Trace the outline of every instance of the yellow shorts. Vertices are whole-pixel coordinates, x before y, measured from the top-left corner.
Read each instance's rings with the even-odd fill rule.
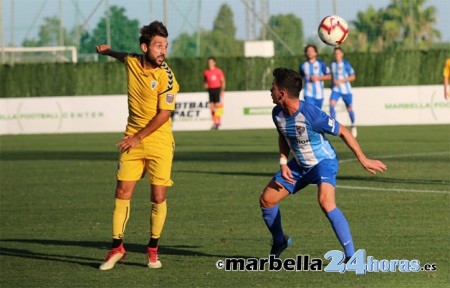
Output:
[[[144,177],[144,176],[147,169],[150,183],[154,185],[167,186],[172,186],[171,174],[172,162],[175,145],[173,138],[168,140],[160,141],[146,138],[128,152],[121,153],[116,175],[117,180],[124,181],[136,181]]]

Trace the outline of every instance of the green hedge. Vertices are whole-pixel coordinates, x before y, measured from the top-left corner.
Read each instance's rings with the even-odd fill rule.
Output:
[[[95,63],[61,64],[52,63],[5,65],[0,66],[0,76],[1,80],[0,97],[66,96],[77,95],[93,95],[126,94],[126,71],[120,62],[97,62]],[[445,59],[450,57],[450,50],[432,50],[428,51],[409,51],[378,53],[346,53],[346,58],[353,66],[357,75],[357,80],[351,84],[356,87],[414,85],[441,84],[443,67]],[[300,62],[305,59],[300,56],[268,58],[246,58],[242,57],[228,58],[217,58],[217,65],[222,68],[227,80],[227,91],[260,90],[269,89],[272,81],[271,71],[276,67],[282,66],[297,70]],[[203,91],[203,72],[206,67],[206,58],[168,58],[167,61],[173,70],[180,85],[182,92],[192,92]],[[332,55],[326,54],[318,57],[328,63],[332,60]]]

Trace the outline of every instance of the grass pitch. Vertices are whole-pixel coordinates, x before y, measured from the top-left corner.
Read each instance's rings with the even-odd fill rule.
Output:
[[[362,275],[319,272],[228,272],[216,269],[216,261],[232,257],[266,257],[270,247],[270,236],[261,218],[257,197],[278,167],[276,130],[175,132],[177,144],[173,168],[174,185],[168,193],[168,217],[160,244],[160,257],[164,268],[157,270],[146,269],[145,246],[148,240],[150,203],[148,180],[141,180],[135,190],[125,240],[128,257],[126,262],[109,271],[97,270],[110,245],[117,153],[114,146],[122,134],[88,134],[1,136],[0,163],[0,286],[5,287],[259,287],[447,287],[450,282],[449,247],[450,126],[359,127],[358,139],[368,157],[381,159],[389,166],[386,174],[373,176],[363,170],[349,149],[336,137],[330,137],[341,161],[337,184],[337,203],[348,219],[356,248],[363,248],[376,259],[418,259],[421,264],[436,263],[436,272],[403,273],[399,272],[381,272]],[[280,203],[284,229],[293,239],[293,245],[282,254],[282,258],[305,254],[321,259],[327,251],[341,248],[327,220],[317,204],[316,187],[311,186]]]

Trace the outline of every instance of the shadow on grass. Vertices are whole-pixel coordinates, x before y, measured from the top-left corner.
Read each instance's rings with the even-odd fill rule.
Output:
[[[23,249],[0,247],[0,255],[49,261],[63,262],[81,265],[97,269],[98,268],[107,252],[111,249],[111,242],[77,241],[57,240],[39,239],[1,239],[0,244],[9,243],[22,243],[46,245],[47,247],[38,251]],[[164,255],[173,255],[191,257],[237,258],[256,258],[251,256],[233,255],[218,255],[201,252],[194,250],[202,248],[201,246],[185,245],[177,245],[169,246],[163,245],[159,247],[159,254]],[[71,254],[64,254],[44,253],[52,246],[63,246],[89,248],[96,248],[104,250],[105,254],[97,258],[78,256]],[[127,252],[139,253],[146,254],[146,245],[130,243],[125,243],[124,245]],[[136,266],[146,266],[146,263],[131,262],[127,260],[123,265]]]
[[[446,186],[450,184],[450,182],[448,181],[443,180],[423,179],[410,179],[390,178],[382,176],[369,177],[363,176],[339,176],[338,175],[337,180],[358,181],[362,181],[366,183],[373,182],[391,183],[414,184],[440,185]]]
[[[119,152],[113,151],[109,152],[87,151],[5,151],[0,152],[0,159],[9,161],[38,160],[76,160],[109,161],[107,160],[116,161],[120,156]],[[195,162],[204,161],[244,162],[257,161],[264,161],[272,158],[277,153],[269,152],[257,152],[235,151],[228,152],[226,151],[199,151],[191,152],[175,151],[174,162],[179,161],[191,161]]]

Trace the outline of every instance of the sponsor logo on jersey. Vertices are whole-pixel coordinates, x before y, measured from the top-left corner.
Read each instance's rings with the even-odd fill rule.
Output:
[[[151,83],[151,89],[154,90],[158,83],[156,80],[152,80]]]
[[[300,136],[306,131],[306,128],[303,126],[296,126],[297,131]]]
[[[167,94],[166,96],[166,100],[167,104],[172,104],[174,102],[175,96],[172,94]]]

